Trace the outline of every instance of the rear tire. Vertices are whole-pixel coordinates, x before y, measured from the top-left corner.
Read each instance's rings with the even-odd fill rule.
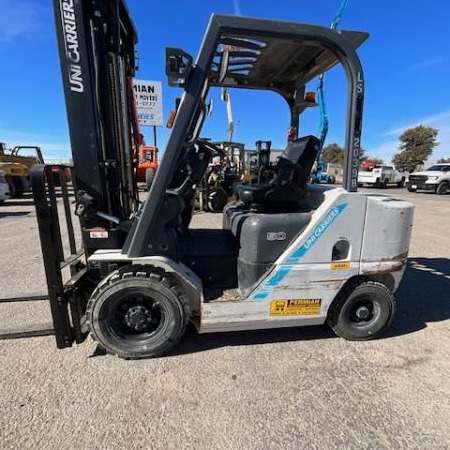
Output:
[[[407,189],[409,192],[415,192],[418,190],[415,188],[410,187],[412,186],[408,186]]]
[[[334,332],[339,336],[349,340],[366,340],[378,337],[391,323],[395,309],[395,302],[392,293],[387,287],[382,284],[377,282],[368,281],[358,284],[351,284],[342,291],[335,300],[332,305],[329,312],[327,321]]]
[[[156,173],[154,169],[147,169],[146,172],[146,181],[145,179],[146,186],[146,190],[149,191],[153,183],[154,178]]]
[[[444,181],[443,181],[437,186],[436,190],[436,194],[441,195],[445,195],[447,192],[449,188],[449,186],[448,182]]]
[[[128,359],[136,359],[160,356],[170,351],[184,334],[189,317],[189,305],[187,299],[172,278],[162,270],[153,267],[136,265],[122,268],[114,272],[100,283],[89,300],[86,313],[88,328],[93,339],[109,353]]]

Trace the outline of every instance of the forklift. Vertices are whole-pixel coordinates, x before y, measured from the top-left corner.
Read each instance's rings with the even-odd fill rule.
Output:
[[[213,144],[220,149],[221,153],[212,154],[212,162],[209,166],[200,184],[197,189],[197,202],[199,210],[208,212],[221,213],[228,202],[235,200],[235,187],[245,179],[245,167],[244,163],[245,145],[241,143],[229,141],[215,142]]]
[[[73,158],[77,214],[81,222],[82,250],[75,250],[72,239],[69,257],[65,256],[51,181],[45,166],[34,166],[32,180],[57,348],[65,348],[84,341],[89,334],[108,353],[129,359],[161,356],[171,350],[182,338],[189,321],[202,333],[235,331],[328,324],[336,334],[351,341],[378,338],[391,322],[395,308],[394,293],[400,282],[407,262],[413,214],[412,204],[385,196],[357,192],[364,91],[363,69],[355,50],[367,39],[368,33],[333,29],[307,24],[212,14],[196,59],[180,48],[166,48],[166,72],[169,84],[184,89],[164,155],[145,202],[139,202],[133,162],[138,129],[132,102],[132,79],[134,75],[137,34],[123,0],[54,0],[56,23]],[[289,140],[274,169],[274,178],[267,182],[239,186],[238,199],[224,208],[222,229],[190,229],[196,189],[207,170],[212,155],[223,151],[200,134],[211,108],[207,98],[211,88],[246,89],[277,92],[285,101],[291,117],[287,127],[300,131],[300,114],[310,105],[305,94],[306,84],[339,63],[343,66],[348,82],[344,180],[342,187],[307,184],[321,141],[310,134]],[[70,267],[70,279],[63,283],[62,268]]]
[[[245,157],[246,173],[245,182],[250,183],[260,183],[264,181],[267,182],[271,179],[273,174],[271,170],[270,171],[271,165],[270,158],[272,141],[266,141],[258,140],[255,144],[255,150],[247,150],[245,153]]]

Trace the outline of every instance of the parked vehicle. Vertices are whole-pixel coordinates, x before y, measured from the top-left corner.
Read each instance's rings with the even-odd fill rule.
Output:
[[[196,197],[198,201],[198,206],[200,210],[215,212],[221,212],[228,202],[235,200],[234,190],[237,183],[242,182],[245,167],[244,162],[245,144],[235,142],[225,141],[223,142],[210,143],[217,149],[214,153],[205,175],[197,188]]]
[[[1,204],[6,200],[10,198],[9,185],[6,179],[5,172],[1,170],[0,171],[0,204]]]
[[[8,150],[5,143],[0,142],[0,170],[6,171],[6,178],[10,186],[10,197],[20,196],[30,188],[29,180],[31,167],[36,164],[45,164],[41,149],[39,146],[20,145]],[[50,167],[55,185],[60,185],[60,165],[55,164]],[[65,166],[61,174],[67,182],[71,181],[72,174],[72,170],[70,166]]]
[[[437,194],[442,195],[448,192],[450,184],[450,163],[442,163],[440,164],[436,164],[424,171],[413,173],[409,176],[409,180],[407,184],[407,188],[409,192],[414,192],[418,190],[434,191]]]
[[[141,145],[139,148],[139,161],[137,171],[137,182],[145,182],[145,188],[148,192],[150,189],[152,184],[158,168],[158,148],[154,146]]]
[[[243,183],[249,183],[251,184],[265,182],[269,181],[272,175],[272,171],[270,170],[271,162],[270,164],[271,149],[272,141],[266,141],[258,140],[255,144],[255,150],[246,150],[244,158],[245,160],[245,174]]]
[[[404,187],[409,174],[402,169],[392,165],[375,165],[366,169],[362,168],[359,172],[358,177],[358,185],[361,186],[365,184],[368,185],[385,188],[389,185],[393,185],[394,184],[399,187]]]
[[[316,168],[311,177],[313,183],[320,183],[335,184],[336,180],[336,177],[328,172],[328,163],[324,161],[318,161],[316,165]]]

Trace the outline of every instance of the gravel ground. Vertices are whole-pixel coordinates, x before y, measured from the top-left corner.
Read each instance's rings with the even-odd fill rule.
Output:
[[[382,340],[357,343],[336,338],[324,327],[201,335],[189,328],[184,339],[171,355],[155,360],[127,361],[99,354],[91,340],[71,349],[57,351],[52,337],[0,341],[0,449],[200,449],[450,449],[450,361],[447,354],[450,344],[450,236],[449,195],[411,194],[402,189],[382,191],[412,201],[416,206],[409,266],[398,294],[398,311],[394,324]],[[3,275],[0,281],[0,297],[45,291],[34,209],[30,197],[10,202],[0,207],[1,252],[0,259]],[[4,330],[19,324],[49,322],[48,308],[44,302],[23,305],[0,305],[0,328]],[[194,218],[198,225],[220,226],[221,216],[202,213]]]

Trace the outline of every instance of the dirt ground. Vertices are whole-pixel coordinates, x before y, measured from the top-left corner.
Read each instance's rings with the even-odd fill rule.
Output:
[[[393,325],[382,339],[365,342],[349,342],[335,337],[326,327],[199,335],[191,328],[170,356],[152,360],[126,361],[96,352],[96,344],[90,340],[76,347],[62,351],[57,350],[52,336],[0,342],[0,446],[2,450],[21,449],[251,449],[450,449],[450,357],[450,195],[412,194],[403,189],[387,189],[380,192],[409,200],[416,205],[409,264],[397,296],[398,310]],[[30,195],[0,206],[0,265],[3,275],[0,279],[0,297],[46,291],[34,207]],[[50,322],[48,307],[44,301],[18,305],[0,304],[0,329],[4,330],[25,324]],[[199,225],[220,226],[221,216],[200,213],[194,218]]]

